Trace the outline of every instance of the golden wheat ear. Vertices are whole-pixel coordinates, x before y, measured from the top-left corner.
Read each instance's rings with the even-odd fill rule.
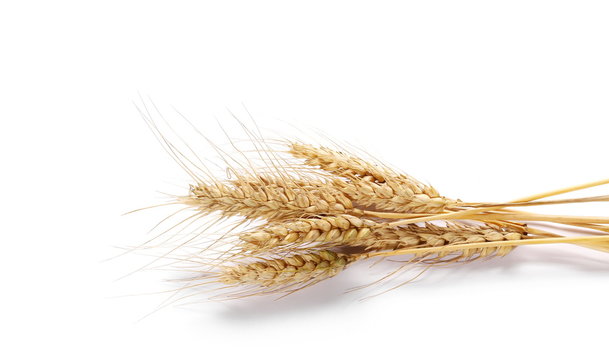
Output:
[[[357,260],[357,256],[346,255],[327,250],[310,249],[305,251],[296,251],[284,256],[270,256],[258,258],[257,261],[234,265],[222,266],[220,271],[214,277],[216,282],[226,285],[225,288],[240,287],[244,290],[237,290],[224,295],[228,299],[259,295],[280,294],[287,295],[332,277],[344,270],[348,265]]]
[[[439,195],[436,189],[431,186],[427,185],[408,175],[399,173],[384,165],[364,160],[346,152],[335,151],[326,147],[319,147],[302,143],[292,142],[288,144],[289,148],[288,153],[298,159],[304,159],[304,165],[321,170],[328,174],[335,187],[340,188],[350,199],[367,208],[385,211],[424,213],[441,213],[446,208],[454,205],[459,202]]]

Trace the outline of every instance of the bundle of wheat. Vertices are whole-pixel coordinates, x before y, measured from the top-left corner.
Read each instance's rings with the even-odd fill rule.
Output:
[[[436,189],[378,163],[365,160],[348,152],[297,142],[279,142],[285,146],[282,153],[261,147],[256,151],[267,156],[271,165],[268,169],[248,168],[246,172],[232,169],[233,179],[222,181],[208,175],[200,176],[190,163],[153,127],[170,152],[195,180],[187,195],[177,197],[174,202],[194,211],[193,219],[210,216],[220,219],[236,218],[247,227],[236,234],[221,237],[228,250],[213,253],[213,261],[202,261],[211,245],[177,261],[188,262],[207,268],[190,280],[219,283],[234,290],[230,296],[238,297],[256,294],[290,293],[336,275],[354,262],[370,258],[410,255],[410,264],[436,265],[505,255],[518,246],[537,244],[568,243],[609,252],[609,218],[537,214],[513,209],[523,207],[609,200],[607,196],[553,200],[546,199],[553,196],[609,183],[609,179],[530,196],[507,203],[472,203],[441,196]],[[587,231],[587,236],[567,237],[534,227],[530,222],[549,222]]]

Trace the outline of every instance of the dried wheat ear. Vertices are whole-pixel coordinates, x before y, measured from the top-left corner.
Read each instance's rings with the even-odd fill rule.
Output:
[[[269,166],[263,170],[232,171],[232,179],[224,181],[206,176],[195,176],[188,195],[178,197],[177,202],[194,211],[193,218],[210,217],[218,221],[233,218],[246,229],[237,233],[227,232],[199,251],[180,261],[194,265],[194,272],[201,274],[190,279],[195,286],[211,283],[220,284],[228,298],[267,294],[289,294],[336,275],[355,262],[371,258],[406,256],[406,264],[431,266],[505,255],[518,246],[537,244],[567,243],[609,252],[609,217],[560,216],[529,213],[514,208],[609,200],[605,196],[550,200],[554,196],[609,183],[609,179],[532,196],[505,203],[471,203],[443,196],[431,186],[376,162],[368,161],[347,152],[296,142],[284,142],[284,152],[268,151]],[[568,237],[546,231],[534,226],[529,222],[549,222],[580,230],[586,236]],[[192,176],[197,172],[189,169]]]

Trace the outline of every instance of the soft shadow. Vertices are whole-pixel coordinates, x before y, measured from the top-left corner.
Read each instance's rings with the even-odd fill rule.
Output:
[[[541,246],[515,249],[513,252],[502,258],[494,258],[466,264],[472,270],[497,269],[509,270],[532,264],[557,266],[558,267],[567,267],[577,271],[590,272],[609,271],[609,254],[568,245],[558,246],[560,247]]]
[[[302,316],[303,312],[316,312],[322,309],[350,306],[358,297],[344,293],[347,289],[360,284],[355,277],[357,273],[350,273],[350,269],[332,278],[321,282],[317,284],[284,297],[281,295],[255,296],[239,299],[214,302],[217,311],[212,315],[226,321],[243,322],[247,323],[258,321],[263,318],[267,320],[276,317]],[[181,306],[185,311],[190,311],[201,316],[199,304],[193,304],[189,306]]]
[[[302,313],[333,310],[361,306],[359,301],[378,294],[389,288],[412,278],[421,272],[422,267],[409,267],[401,274],[391,278],[385,285],[374,285],[364,289],[346,293],[351,288],[371,283],[399,267],[401,263],[387,260],[376,264],[370,261],[354,265],[336,277],[282,298],[278,296],[254,296],[237,300],[230,300],[216,303],[216,309],[211,315],[225,321],[240,323],[249,323],[276,318],[302,317]],[[498,278],[527,276],[527,267],[531,265],[544,265],[559,268],[566,267],[575,272],[588,273],[605,273],[609,275],[609,254],[571,246],[543,247],[532,247],[516,249],[505,257],[485,259],[464,264],[454,264],[447,266],[433,267],[416,279],[400,288],[405,290],[415,288],[417,292],[432,290],[449,285],[454,286],[471,281],[472,275],[483,273],[490,273]],[[184,306],[184,310],[191,312],[202,321],[209,313],[203,317],[198,306]]]
[[[566,268],[573,272],[591,274],[609,274],[609,254],[569,245],[559,245],[555,246],[546,246],[518,248],[504,257],[498,257],[478,260],[470,263],[431,267],[423,274],[402,287],[402,289],[415,288],[419,291],[426,289],[432,289],[449,285],[453,286],[472,281],[472,277],[480,273],[491,274],[497,278],[516,277],[521,278],[528,275],[527,268],[532,265],[550,267],[558,269]],[[364,298],[378,294],[389,287],[398,285],[413,278],[421,272],[422,267],[413,267],[392,279],[385,287],[374,288],[374,286],[362,292]],[[383,266],[383,270],[391,272],[391,267],[387,267],[388,260]],[[543,276],[552,276],[545,273]]]

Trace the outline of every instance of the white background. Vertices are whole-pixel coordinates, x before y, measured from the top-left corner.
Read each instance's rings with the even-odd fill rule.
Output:
[[[470,200],[504,201],[534,193],[608,177],[609,65],[609,5],[604,1],[191,1],[3,1],[0,6],[0,129],[2,213],[0,260],[0,352],[5,359],[38,358],[92,359],[282,358],[606,358],[609,287],[609,255],[569,246],[519,248],[507,258],[433,271],[416,282],[369,301],[359,301],[366,293],[341,295],[349,287],[367,282],[376,270],[360,265],[323,284],[280,301],[265,299],[168,307],[138,322],[164,299],[157,296],[115,297],[126,294],[165,289],[163,272],[153,272],[140,280],[113,281],[137,267],[140,260],[129,256],[103,263],[119,247],[143,242],[163,211],[120,217],[124,212],[160,201],[159,191],[169,191],[189,180],[156,143],[133,105],[141,92],[166,109],[170,122],[176,107],[212,137],[221,134],[215,121],[230,122],[225,108],[240,110],[244,102],[260,126],[272,130],[279,121],[322,131],[329,136],[356,145],[432,184],[445,195]],[[609,215],[607,203],[546,211]],[[590,193],[607,194],[606,186]]]

